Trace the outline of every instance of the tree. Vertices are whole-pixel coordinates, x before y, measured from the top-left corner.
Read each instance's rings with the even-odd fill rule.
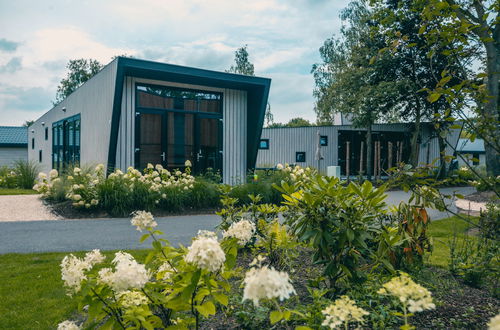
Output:
[[[381,52],[389,52],[389,56],[394,58],[396,66],[396,74],[395,79],[403,86],[401,90],[403,94],[398,97],[397,112],[400,118],[414,123],[411,144],[410,162],[413,166],[417,167],[421,140],[421,121],[426,120],[433,121],[439,132],[444,132],[452,123],[448,120],[464,106],[457,104],[451,108],[444,98],[433,102],[429,102],[427,90],[432,88],[441,80],[441,72],[446,71],[454,73],[452,78],[442,82],[442,86],[454,86],[471,73],[468,67],[470,63],[476,56],[474,49],[469,49],[469,56],[463,58],[459,61],[445,55],[455,44],[446,45],[438,44],[431,47],[424,36],[419,32],[423,22],[420,12],[424,7],[419,1],[385,0],[376,3],[372,15],[377,24],[373,24],[372,32],[386,37],[387,48],[382,48]],[[437,134],[440,148],[440,169],[437,173],[441,176],[446,176],[446,163],[445,159],[446,139],[445,134]],[[429,53],[432,48],[434,55],[430,57]]]
[[[103,65],[96,60],[92,59],[77,59],[69,61],[66,67],[69,71],[66,77],[61,80],[59,85],[57,88],[56,100],[52,102],[55,105],[59,103],[63,100],[84,83],[91,78],[103,68]]]
[[[266,127],[268,127],[274,124],[274,117],[271,111],[271,107],[269,103],[267,103],[267,105],[265,115],[265,123]]]
[[[500,175],[500,126],[500,103],[499,92],[500,70],[500,1],[496,0],[427,0],[421,13],[426,23],[421,26],[421,32],[430,44],[457,45],[446,54],[452,58],[462,58],[467,56],[467,49],[476,45],[480,45],[482,52],[481,61],[483,65],[474,77],[463,79],[460,83],[448,88],[442,86],[438,83],[435,88],[429,91],[429,97],[430,101],[436,101],[442,97],[450,104],[467,103],[466,95],[477,101],[477,105],[472,109],[476,115],[476,120],[470,121],[464,113],[460,116],[473,134],[481,137],[485,140],[486,163],[487,172],[491,175],[496,176]],[[454,74],[450,72],[443,71],[441,79],[450,79]],[[432,50],[429,55],[433,55]]]
[[[254,76],[254,66],[249,60],[249,55],[247,49],[247,45],[243,47],[238,48],[235,52],[235,65],[232,65],[229,70],[226,71],[226,72],[239,74],[246,75]]]
[[[306,119],[299,117],[298,117],[290,119],[286,124],[280,123],[273,123],[267,126],[270,128],[291,127],[306,127],[313,126],[311,122]]]
[[[320,51],[323,63],[313,65],[312,72],[315,78],[316,86],[314,93],[316,100],[315,110],[318,122],[333,122],[334,113],[340,113],[349,115],[355,127],[362,127],[367,129],[366,139],[367,151],[366,173],[371,180],[373,159],[372,144],[372,126],[376,121],[391,118],[391,112],[399,100],[400,90],[403,86],[396,81],[395,62],[393,58],[387,54],[379,54],[379,50],[385,46],[385,39],[380,36],[371,32],[372,17],[370,12],[362,2],[354,1],[342,13],[341,18],[348,21],[349,25],[342,27],[340,39],[331,38],[326,40]]]

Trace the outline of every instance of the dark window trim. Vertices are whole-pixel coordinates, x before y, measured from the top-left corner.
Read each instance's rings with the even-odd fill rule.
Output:
[[[35,148],[35,138],[33,137],[31,141],[31,147],[33,151]]]
[[[296,162],[298,163],[302,163],[306,162],[306,152],[302,151],[298,152],[296,152]],[[299,155],[300,155],[303,154],[304,161],[303,159],[303,161],[299,160]]]
[[[48,140],[48,135],[49,135],[48,131],[48,127],[45,127],[45,140]]]
[[[40,148],[39,153],[39,161],[41,164],[42,160],[42,151]]]
[[[262,150],[267,150],[269,149],[269,145],[270,145],[269,139],[260,139],[259,144],[259,149]],[[263,147],[261,146],[262,142],[266,141],[264,142],[266,142],[266,147]]]
[[[320,135],[320,145],[323,146],[328,146],[328,136],[326,135]],[[325,143],[322,142],[324,141]]]
[[[80,162],[81,140],[81,116],[79,113],[52,123],[52,129],[53,133],[52,140],[52,168],[56,169],[60,171],[69,165],[78,166]],[[78,121],[79,128],[78,140],[76,135],[75,124]],[[72,143],[71,145],[69,144],[70,140],[69,133],[71,131],[72,135],[73,135],[71,139]],[[73,128],[70,130],[70,124]]]

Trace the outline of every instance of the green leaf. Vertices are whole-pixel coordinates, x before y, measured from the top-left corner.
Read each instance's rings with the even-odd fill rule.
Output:
[[[441,94],[439,93],[432,93],[428,98],[429,102],[433,103],[437,101],[441,96]]]
[[[216,309],[214,304],[210,301],[208,301],[203,304],[195,307],[198,311],[199,313],[205,317],[208,317],[209,315],[213,315],[216,313]]]
[[[297,330],[313,330],[313,329],[307,326],[298,326],[294,329]]]
[[[148,232],[146,235],[145,233],[142,237],[141,235],[140,242],[141,243],[143,243],[150,235]]]
[[[270,314],[270,320],[271,324],[274,324],[280,321],[283,317],[283,313],[279,311],[272,311]]]
[[[229,301],[228,297],[224,294],[216,292],[217,293],[213,293],[213,296],[216,301],[225,306],[227,306],[229,302]]]

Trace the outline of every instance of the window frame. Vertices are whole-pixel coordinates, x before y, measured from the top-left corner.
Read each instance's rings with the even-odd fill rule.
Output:
[[[262,150],[269,150],[270,143],[269,139],[260,139],[259,144],[259,148],[257,149]],[[266,144],[266,146],[264,147],[262,147],[262,143],[265,142]]]
[[[305,163],[306,161],[306,152],[304,151],[297,151],[295,157],[296,164],[297,163]],[[299,155],[303,155],[303,160],[299,160]]]
[[[320,135],[320,146],[328,146],[328,136],[326,135]]]
[[[56,122],[52,123],[52,130],[53,134],[52,139],[52,168],[57,169],[59,172],[69,166],[79,166],[80,161],[81,129],[81,118],[80,113],[60,120]],[[72,135],[70,139],[69,133]]]

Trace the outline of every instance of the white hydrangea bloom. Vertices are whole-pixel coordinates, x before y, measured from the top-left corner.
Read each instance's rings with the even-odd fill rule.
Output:
[[[158,268],[157,273],[157,279],[162,279],[167,281],[171,279],[172,275],[174,274],[174,270],[170,264],[171,263],[165,262]]]
[[[116,253],[113,262],[115,265],[115,269],[114,273],[110,268],[101,269],[98,274],[99,276],[99,282],[109,285],[115,292],[119,293],[131,289],[142,289],[149,280],[150,276],[144,265],[137,263],[135,259],[129,254],[121,251]]]
[[[345,323],[345,324],[349,324],[351,322],[363,322],[363,316],[370,314],[363,309],[356,306],[355,302],[347,296],[344,295],[322,311],[325,316],[325,320],[323,321],[322,325],[331,328],[329,329],[334,329]]]
[[[67,320],[58,324],[57,330],[79,330],[81,329],[77,324],[72,321]]]
[[[246,220],[241,220],[241,221],[231,224],[227,231],[223,232],[223,236],[224,238],[228,237],[232,237],[238,239],[238,244],[243,246],[247,244],[252,238],[256,230],[255,224],[253,222]]]
[[[132,225],[137,227],[137,230],[142,232],[142,230],[148,230],[157,226],[157,222],[155,221],[153,216],[150,212],[142,211],[134,211],[136,212],[132,213],[133,217],[131,221]]]
[[[491,318],[488,324],[488,330],[500,330],[500,314],[499,314],[492,318]]]
[[[199,230],[195,239],[202,238],[210,238],[217,239],[217,236],[215,232],[207,230]]]
[[[117,298],[119,302],[123,307],[128,308],[135,306],[138,306],[148,304],[148,299],[144,293],[137,291],[131,291],[127,290],[117,294]]]
[[[155,167],[150,163],[147,164],[147,169],[152,169]]]
[[[248,300],[253,301],[254,305],[259,307],[259,301],[263,299],[272,299],[277,298],[281,301],[289,298],[291,294],[296,293],[290,281],[289,276],[286,272],[280,272],[271,267],[266,266],[252,268],[246,273],[244,281],[245,286],[243,296],[243,301]],[[254,260],[252,264],[259,263]]]
[[[198,236],[193,242],[191,246],[188,248],[188,252],[184,258],[186,262],[194,264],[199,268],[207,270],[213,272],[217,271],[221,269],[225,261],[225,254],[220,245],[218,241],[214,237]]]
[[[74,175],[79,175],[81,173],[81,169],[77,167],[76,166],[73,170]]]
[[[58,177],[58,171],[56,169],[52,169],[49,173],[49,177],[52,179],[54,179]]]
[[[191,167],[192,165],[191,161],[190,160],[186,160],[185,162],[185,166],[187,167]]]
[[[409,276],[408,274],[401,272],[401,276],[392,278],[389,282],[385,283],[382,288],[378,291],[379,294],[390,295],[397,297],[404,304],[408,306],[408,310],[412,313],[419,312],[429,309],[434,309],[435,305],[432,300],[430,291],[414,282]]]
[[[95,265],[104,261],[105,260],[105,256],[101,254],[100,250],[99,249],[95,249],[90,252],[89,252],[85,255],[84,262],[88,263],[90,266],[91,267]]]
[[[79,292],[81,288],[81,282],[86,279],[85,271],[91,268],[88,262],[77,257],[72,254],[64,257],[60,265],[61,269],[61,276],[65,286],[67,287],[69,296],[73,293]]]

